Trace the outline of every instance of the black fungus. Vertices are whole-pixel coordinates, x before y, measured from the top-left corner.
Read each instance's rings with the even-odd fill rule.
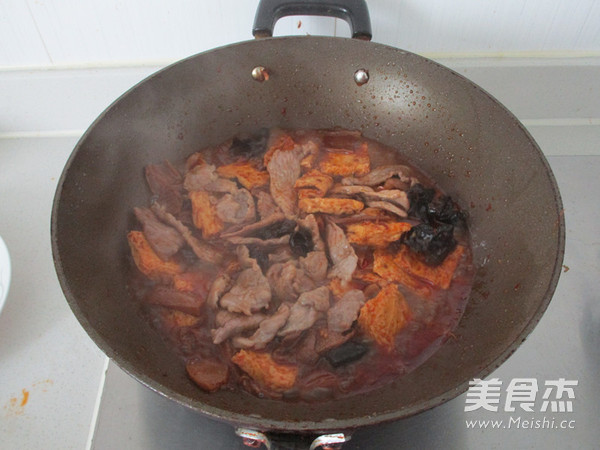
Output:
[[[412,186],[409,190],[407,194],[410,203],[409,212],[408,210],[409,215],[417,218],[426,222],[430,222],[429,212],[430,208],[430,204],[433,200],[435,195],[435,190],[432,188],[426,188],[421,184],[419,183]]]
[[[455,249],[457,243],[454,237],[454,227],[450,224],[442,224],[436,227],[426,223],[414,226],[402,235],[401,241],[413,251],[420,255],[423,261],[430,266],[436,266],[442,263],[447,256]]]
[[[335,368],[356,361],[364,356],[368,350],[368,346],[353,341],[349,341],[329,351],[324,355],[326,360]]]
[[[457,205],[453,201],[450,196],[441,196],[435,199],[434,199],[430,206],[429,212],[434,221],[439,223],[456,225],[460,222],[464,221],[465,217],[464,213],[458,209]]]
[[[250,136],[240,136],[233,138],[233,139],[230,149],[230,153],[234,156],[242,158],[246,160],[258,159],[262,159],[262,157],[266,151],[269,134],[269,130],[263,127],[256,135]]]
[[[289,234],[294,230],[296,226],[296,222],[292,220],[285,219],[280,221],[267,225],[253,232],[249,236],[264,240],[276,238]]]
[[[289,244],[293,254],[298,257],[304,257],[310,252],[314,250],[314,244],[311,231],[308,229],[300,226],[298,230],[291,234]]]
[[[426,188],[420,184],[414,184],[407,193],[410,204],[408,213],[412,216],[432,225],[437,224],[449,224],[456,225],[465,220],[465,215],[454,202],[450,196],[442,196],[436,197],[434,188]]]

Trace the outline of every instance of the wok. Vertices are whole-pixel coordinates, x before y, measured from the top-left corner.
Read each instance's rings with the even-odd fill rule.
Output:
[[[365,2],[329,2],[325,9],[320,1],[294,10],[296,2],[262,2],[256,21],[255,34],[270,35],[275,19],[288,13],[327,14],[347,18],[357,39],[322,37],[277,37],[238,43],[190,57],[157,72],[121,96],[91,125],[73,150],[59,181],[52,212],[52,246],[55,265],[62,289],[76,317],[97,345],[126,372],[153,390],[181,404],[216,419],[259,430],[302,433],[342,430],[408,417],[449,400],[466,390],[470,379],[487,376],[514,352],[538,322],[554,292],[563,258],[565,231],[560,195],[552,173],[540,149],[515,116],[481,88],[456,73],[432,61],[399,49],[366,41],[371,36]],[[413,164],[425,171],[468,212],[477,273],[466,311],[454,333],[429,360],[413,372],[372,393],[315,404],[285,403],[226,391],[206,394],[189,381],[182,363],[140,317],[126,289],[129,266],[126,232],[134,226],[132,207],[147,203],[149,196],[143,177],[144,165],[181,158],[242,132],[252,132],[262,127],[356,129],[371,138],[398,149]],[[269,77],[260,83],[251,76],[255,67],[265,67]],[[354,75],[361,68],[369,79],[359,86]]]

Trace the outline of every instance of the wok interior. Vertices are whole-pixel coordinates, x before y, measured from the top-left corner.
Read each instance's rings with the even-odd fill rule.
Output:
[[[74,150],[59,184],[52,217],[54,255],[61,284],[73,311],[96,343],[126,371],[159,393],[214,417],[263,429],[301,431],[341,429],[409,416],[464,392],[470,379],[488,374],[516,349],[542,315],[556,285],[564,247],[564,227],[559,194],[553,177],[539,149],[517,120],[486,93],[460,76],[421,57],[378,44],[335,38],[289,37],[241,43],[191,57],[160,72],[126,93],[93,124]],[[187,378],[183,364],[140,317],[126,290],[129,266],[126,232],[135,226],[131,208],[148,203],[149,195],[143,176],[143,166],[165,160],[176,161],[193,152],[242,132],[277,126],[285,128],[324,128],[336,126],[361,130],[365,136],[396,148],[427,173],[469,213],[477,272],[473,292],[459,326],[440,350],[416,371],[373,393],[317,404],[290,404],[258,399],[244,393],[204,393]],[[259,84],[249,74],[257,64],[269,69],[269,80]],[[360,67],[369,70],[370,81],[361,87],[354,83],[353,74]]]

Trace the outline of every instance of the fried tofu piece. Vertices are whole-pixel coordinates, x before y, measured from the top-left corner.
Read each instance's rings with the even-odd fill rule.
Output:
[[[396,258],[396,254],[390,251],[383,249],[376,249],[374,252],[373,272],[389,282],[395,282],[400,284],[412,291],[421,297],[426,298],[430,298],[432,294],[432,286],[406,272],[397,263]]]
[[[217,390],[222,386],[227,383],[229,375],[229,369],[227,365],[217,360],[204,359],[202,360],[192,360],[186,364],[186,370],[191,379],[202,389],[208,392],[213,392]]]
[[[177,291],[186,292],[197,294],[205,297],[208,293],[210,281],[206,274],[198,271],[193,271],[189,272],[180,273],[173,276],[173,286]]]
[[[360,245],[365,245],[380,248],[387,247],[388,244],[399,239],[402,234],[411,229],[411,224],[404,222],[394,222],[382,221],[380,222],[366,221],[361,223],[351,224],[347,226],[346,233],[349,242]]]
[[[324,213],[338,215],[353,214],[359,212],[364,208],[364,204],[362,202],[352,199],[330,198],[304,198],[299,201],[299,206],[300,210],[308,214],[315,213]]]
[[[370,160],[368,152],[368,144],[364,141],[358,150],[354,151],[329,149],[324,154],[318,165],[320,171],[330,175],[336,175],[346,177],[354,175],[359,176],[366,175],[370,170]]]
[[[173,260],[163,261],[153,250],[141,231],[130,231],[127,236],[128,241],[134,261],[139,270],[150,279],[161,281],[171,280],[174,275],[181,273],[184,269],[180,264]]]
[[[398,289],[398,284],[389,284],[382,289],[375,297],[368,301],[362,306],[358,320],[359,325],[366,335],[370,337],[379,345],[387,351],[392,351],[394,347],[395,336],[403,329],[412,317],[412,314],[404,297]]]
[[[224,229],[224,222],[218,217],[216,207],[211,200],[211,197],[209,193],[205,191],[192,191],[188,193],[192,206],[192,217],[195,227],[202,231],[203,238],[208,238],[217,234]]]
[[[308,190],[316,195],[310,197],[323,197],[331,187],[333,184],[333,178],[326,174],[320,172],[316,170],[312,170],[297,179],[294,187],[299,190],[299,199],[304,197],[300,194],[304,190]]]
[[[246,161],[243,161],[221,166],[217,168],[217,173],[221,176],[227,178],[236,178],[242,186],[249,190],[257,187],[266,186],[269,182],[269,173],[266,171],[262,171],[256,168],[254,164]]]
[[[409,274],[425,280],[434,285],[444,289],[448,289],[451,283],[455,271],[465,251],[464,247],[459,245],[448,255],[440,265],[433,267],[426,264],[419,259],[418,255],[404,245],[394,258],[397,266]]]
[[[237,365],[253,379],[262,386],[276,392],[282,392],[291,389],[295,384],[298,374],[298,367],[291,365],[286,365],[280,364],[274,361],[270,354],[245,350],[241,350],[232,357],[232,361]]]

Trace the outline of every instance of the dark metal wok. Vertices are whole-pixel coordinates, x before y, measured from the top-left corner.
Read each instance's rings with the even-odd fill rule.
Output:
[[[536,143],[515,117],[485,91],[463,77],[427,59],[396,48],[360,40],[323,37],[283,37],[243,42],[190,57],[158,72],[124,94],[95,121],[76,146],[59,181],[52,213],[52,246],[57,273],[68,302],[86,331],[101,349],[131,376],[168,398],[217,419],[262,430],[297,432],[344,430],[410,416],[440,404],[465,391],[471,378],[487,376],[514,352],[532,330],[547,307],[558,280],[563,257],[565,229],[560,196],[552,172]],[[425,364],[392,384],[369,394],[316,404],[289,404],[232,392],[203,393],[187,377],[182,363],[140,317],[126,290],[129,263],[126,233],[133,227],[132,207],[148,202],[142,167],[167,159],[175,160],[241,132],[252,132],[262,127],[326,128],[335,126],[362,131],[364,135],[396,148],[427,173],[468,212],[477,269],[474,288],[465,313],[453,335]],[[250,74],[257,65],[268,69],[268,80],[258,83]],[[359,86],[353,78],[358,69],[368,70],[369,82]],[[348,11],[338,8],[334,14],[347,17]]]

